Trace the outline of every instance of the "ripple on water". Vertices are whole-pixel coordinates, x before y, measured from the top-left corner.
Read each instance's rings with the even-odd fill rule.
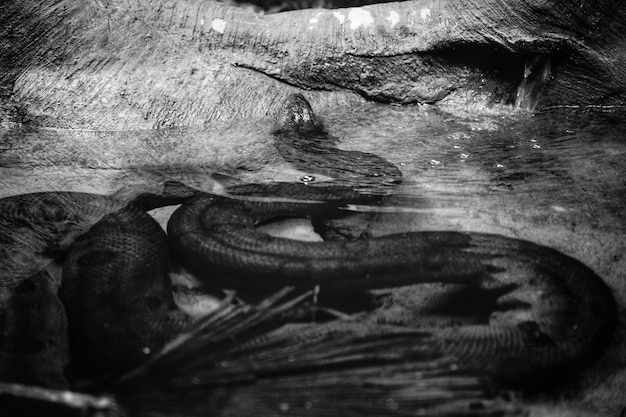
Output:
[[[544,213],[578,213],[578,217],[595,217],[595,222],[625,229],[621,209],[626,201],[625,169],[626,141],[625,109],[564,108],[547,110],[538,114],[501,112],[468,118],[456,117],[428,106],[400,107],[367,104],[320,114],[330,132],[339,137],[339,148],[375,153],[389,160],[401,169],[404,179],[396,191],[396,199],[390,199],[384,211],[411,212],[425,212],[424,200],[430,208],[445,209],[458,213],[464,209],[466,213],[480,211],[492,213],[488,221],[495,222],[508,213],[529,217]],[[615,223],[615,216],[622,220]],[[565,210],[553,210],[558,206]]]

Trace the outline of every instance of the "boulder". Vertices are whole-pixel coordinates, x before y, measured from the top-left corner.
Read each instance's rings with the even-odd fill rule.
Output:
[[[296,90],[310,90],[310,99],[317,108],[367,100],[398,104],[435,103],[448,108],[468,106],[478,110],[501,103],[530,108],[559,105],[610,105],[623,103],[626,98],[626,4],[620,0],[417,0],[332,10],[310,9],[265,15],[219,3],[200,0],[42,0],[7,0],[0,18],[0,87],[3,127],[24,124],[70,128],[111,129],[148,129],[178,126],[203,126],[215,120],[253,117],[273,113],[285,95]]]

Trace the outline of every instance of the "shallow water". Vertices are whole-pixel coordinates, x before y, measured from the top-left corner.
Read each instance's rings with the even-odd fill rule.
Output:
[[[625,109],[575,109],[567,108],[547,110],[533,116],[522,113],[500,111],[478,117],[455,117],[432,108],[401,108],[370,105],[351,109],[349,113],[335,112],[322,115],[330,131],[342,138],[340,148],[372,152],[388,159],[402,170],[404,180],[390,204],[399,206],[398,212],[430,209],[434,215],[449,217],[462,216],[456,227],[472,221],[466,218],[492,214],[494,222],[506,214],[538,220],[542,217],[551,219],[546,223],[561,224],[566,221],[604,227],[613,231],[624,231],[625,224],[623,207],[626,200],[626,169],[623,163],[626,152],[626,137]]]
[[[312,105],[330,133],[337,138],[339,148],[373,153],[387,159],[401,170],[404,179],[382,206],[347,206],[349,210],[379,213],[368,231],[373,235],[412,230],[468,230],[498,233],[532,240],[584,258],[592,266],[613,276],[621,265],[626,221],[624,206],[626,199],[626,128],[624,108],[553,108],[534,115],[501,106],[479,114],[450,114],[431,106],[405,107],[371,104],[334,108],[317,108]],[[273,120],[268,117],[200,129],[147,132],[80,132],[17,130],[4,132],[0,138],[0,197],[41,190],[74,190],[110,194],[121,189],[148,188],[165,177],[181,181],[206,191],[223,192],[228,185],[243,182],[300,181],[306,175],[312,175],[315,184],[330,179],[316,173],[298,170],[285,163],[273,149],[271,131]],[[98,146],[105,146],[107,153],[99,152]],[[615,258],[606,263],[608,252]],[[626,293],[619,285],[620,295]]]
[[[405,177],[404,186],[397,192],[409,196],[459,198],[496,193],[520,193],[547,192],[550,188],[562,192],[584,186],[580,182],[595,181],[606,193],[604,203],[615,203],[616,199],[625,197],[622,161],[626,151],[624,118],[626,109],[552,109],[530,116],[524,113],[496,114],[473,118],[460,118],[441,113],[435,109],[380,108],[381,114],[377,114],[377,105],[351,109],[350,116],[339,113],[323,115],[330,131],[342,137],[341,148],[373,152],[385,157],[400,167]]]
[[[479,115],[449,114],[430,106],[408,107],[364,104],[347,108],[316,108],[328,131],[339,139],[338,148],[373,153],[389,160],[402,171],[403,181],[382,206],[349,205],[345,208],[365,216],[368,234],[375,236],[412,230],[459,230],[495,233],[529,240],[555,248],[582,261],[596,271],[611,287],[623,312],[626,299],[626,209],[626,108],[552,108],[533,115],[503,107]],[[228,146],[241,147],[241,155],[234,159],[228,152],[203,166],[198,151],[220,148],[219,142],[204,143],[204,136],[177,130],[172,134],[189,142],[183,146],[165,132],[98,132],[99,140],[111,141],[112,155],[125,163],[106,166],[92,159],[86,167],[82,158],[75,159],[49,141],[47,149],[37,142],[37,132],[13,131],[4,135],[0,147],[1,197],[37,190],[74,190],[111,193],[121,188],[144,187],[156,178],[167,177],[199,186],[205,190],[223,192],[223,186],[240,181],[300,181],[304,175],[311,174],[317,183],[326,179],[321,175],[293,169],[269,150],[271,118],[247,122],[244,133],[253,139]],[[612,412],[620,407],[614,386],[626,386],[625,330],[620,327],[615,341],[604,359],[586,375],[592,387],[586,394],[598,411]],[[172,159],[164,153],[161,167],[153,142],[164,139],[170,144]],[[248,167],[242,168],[246,143],[251,144],[258,159]],[[148,169],[130,151],[150,146]],[[28,161],[48,160],[45,167],[37,167]],[[180,149],[184,149],[195,158],[180,158]],[[80,134],[72,133],[75,146],[80,146]],[[56,161],[54,156],[64,153],[64,161]],[[54,140],[64,142],[62,134]],[[237,124],[229,124],[235,133]],[[419,295],[409,294],[418,301]]]

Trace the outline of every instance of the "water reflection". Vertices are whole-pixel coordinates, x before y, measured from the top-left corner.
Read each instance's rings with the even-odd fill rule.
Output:
[[[532,116],[501,108],[479,116],[455,116],[432,107],[401,107],[366,104],[318,111],[328,131],[339,139],[338,148],[373,153],[388,160],[402,171],[403,180],[383,206],[350,205],[348,210],[384,213],[371,228],[374,234],[420,229],[473,230],[523,236],[565,249],[570,245],[554,236],[552,228],[568,229],[571,234],[590,227],[612,234],[622,234],[626,226],[623,208],[626,197],[624,165],[626,124],[622,123],[626,110],[619,108],[553,108]],[[334,179],[320,174],[295,169],[272,150],[271,119],[266,118],[237,123],[228,122],[210,129],[143,132],[4,131],[0,140],[1,197],[27,192],[46,190],[73,190],[111,194],[122,189],[149,187],[153,181],[169,178],[209,192],[225,193],[230,185],[245,182],[301,181],[305,178],[316,178],[306,184],[319,185]],[[106,154],[98,154],[100,147],[108,149]],[[94,141],[93,148],[83,145]]]
[[[626,155],[624,109],[549,109],[534,116],[501,109],[478,117],[457,117],[430,107],[394,107],[368,104],[319,112],[329,131],[339,138],[340,149],[373,153],[388,160],[402,171],[403,179],[381,205],[346,204],[342,209],[363,224],[355,231],[373,236],[420,230],[452,230],[486,232],[526,239],[555,248],[584,262],[605,279],[622,305],[626,295],[623,271],[626,267],[626,216],[623,208],[626,201],[626,167],[623,162]],[[221,148],[221,133],[212,136],[199,131],[90,133],[19,131],[5,132],[0,143],[0,172],[4,196],[37,190],[73,190],[112,193],[124,189],[147,187],[153,181],[168,178],[211,192],[228,193],[229,185],[244,182],[290,181],[315,186],[334,179],[296,169],[272,152],[269,127],[247,137],[241,134],[241,127],[225,126],[241,135],[228,137],[233,143]],[[441,317],[442,308],[435,300],[442,297],[461,303],[467,295],[464,291],[447,292],[437,284],[415,291],[390,291],[387,303],[377,314],[377,321],[416,325],[432,325],[443,319],[448,324],[457,324],[463,319],[456,313]],[[595,375],[624,373],[623,369],[609,370],[610,360],[624,344],[623,333],[609,358],[594,371]],[[112,150],[103,156],[82,148],[86,137],[103,142]],[[479,309],[492,304],[491,297],[476,307],[481,322],[488,320],[488,313]],[[269,119],[258,119],[245,130],[252,133],[254,126],[269,126]],[[244,150],[237,158],[226,150],[230,147]],[[48,167],[31,169],[41,161],[47,162]],[[105,167],[101,162],[110,157],[114,161]],[[399,303],[408,308],[398,314]],[[71,150],[85,152],[78,157]],[[162,143],[167,151],[160,153]],[[432,313],[425,320],[423,313]]]
[[[367,104],[318,112],[330,133],[339,139],[338,148],[372,153],[386,159],[400,169],[404,178],[384,207],[353,205],[350,210],[386,213],[380,220],[381,226],[373,226],[380,234],[407,228],[476,230],[526,236],[552,244],[558,243],[547,229],[560,226],[572,230],[592,226],[613,233],[623,233],[625,226],[623,207],[626,197],[624,165],[626,125],[622,121],[626,112],[623,108],[553,108],[532,116],[501,108],[480,116],[464,117],[454,116],[432,107],[401,107]],[[224,193],[230,185],[243,182],[302,181],[318,185],[334,179],[319,174],[295,169],[271,149],[271,120],[266,118],[214,127],[205,130],[141,132],[4,131],[0,140],[1,196],[44,190],[69,190],[112,193],[122,188],[145,187],[156,179],[167,178],[180,181],[205,191]],[[108,153],[98,153],[100,148],[106,148]],[[83,145],[94,142],[93,148]]]
[[[357,149],[381,154],[401,168],[405,181],[396,194],[403,197],[423,197],[440,207],[465,202],[468,209],[477,204],[484,208],[489,202],[510,201],[503,211],[524,211],[530,213],[556,205],[579,212],[592,205],[601,212],[595,216],[623,229],[623,223],[610,220],[621,216],[621,207],[625,198],[623,158],[626,151],[623,139],[626,127],[621,121],[624,115],[624,109],[552,109],[531,117],[515,114],[487,116],[481,119],[459,119],[427,109],[419,112],[404,108],[396,108],[386,113],[386,120],[379,124],[375,106],[351,111],[352,123],[345,123],[342,114],[329,115],[331,132],[335,122],[342,137],[350,138],[340,145],[347,149]]]

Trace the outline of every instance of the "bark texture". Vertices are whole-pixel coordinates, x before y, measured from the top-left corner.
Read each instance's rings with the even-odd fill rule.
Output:
[[[524,97],[525,91],[542,90],[540,105],[567,104],[619,104],[625,101],[626,59],[626,4],[620,0],[589,0],[573,2],[566,0],[417,0],[337,10],[309,9],[263,16],[222,4],[198,0],[7,0],[0,15],[0,89],[3,127],[22,123],[69,128],[136,129],[204,125],[214,120],[261,116],[273,111],[286,95],[298,89],[315,90],[309,97],[316,108],[365,99],[387,102],[485,106],[495,103],[515,103],[528,106],[539,96]],[[526,85],[521,98],[515,98],[521,83]]]

